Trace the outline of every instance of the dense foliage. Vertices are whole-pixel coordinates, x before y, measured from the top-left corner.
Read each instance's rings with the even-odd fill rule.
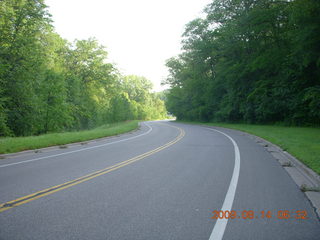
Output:
[[[134,76],[122,76],[113,65],[106,62],[107,52],[95,39],[78,40],[71,44],[54,32],[48,12],[43,0],[1,0],[0,5],[0,136],[16,135],[17,136],[76,129],[87,129],[108,122],[114,122],[132,119],[154,119],[163,118],[167,113],[163,102],[155,93],[151,93],[152,85],[146,78]]]
[[[176,115],[178,119],[208,121],[246,122],[253,123],[269,123],[282,122],[299,125],[320,125],[320,0],[215,0],[204,9],[205,17],[194,20],[187,24],[183,38],[183,52],[177,57],[170,58],[167,62],[170,74],[165,83],[169,84],[171,88],[167,96],[167,107],[170,112]]]

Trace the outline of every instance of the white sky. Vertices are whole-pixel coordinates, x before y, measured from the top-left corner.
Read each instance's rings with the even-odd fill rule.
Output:
[[[127,75],[131,74],[144,76],[153,82],[155,92],[164,89],[160,85],[161,80],[167,76],[167,70],[165,66],[165,61],[169,58],[175,56],[180,53],[180,43],[185,24],[197,17],[201,16],[202,9],[213,0],[46,0],[45,2],[49,7],[49,11],[52,15],[53,23],[57,32],[64,38],[70,41],[77,39],[86,39],[90,37],[94,37],[98,39],[99,43],[105,46],[109,54],[108,58],[110,62],[115,63],[117,67],[123,74]]]

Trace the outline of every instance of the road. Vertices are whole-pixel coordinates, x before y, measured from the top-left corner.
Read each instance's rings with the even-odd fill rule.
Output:
[[[83,145],[77,145],[63,149],[44,150],[38,153],[28,153],[0,160],[0,235],[0,239],[55,239],[129,239],[181,239],[185,240],[234,239],[320,239],[320,223],[308,200],[277,161],[261,146],[237,131],[168,122],[144,122],[138,131]],[[215,219],[219,213],[221,218]]]

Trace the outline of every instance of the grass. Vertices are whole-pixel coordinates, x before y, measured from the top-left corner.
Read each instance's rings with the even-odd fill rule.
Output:
[[[317,173],[320,174],[320,128],[302,127],[291,127],[268,125],[235,124],[221,123],[210,123],[188,122],[189,123],[201,124],[228,128],[240,130],[263,138],[279,146],[284,150],[288,152],[294,156]]]
[[[138,121],[128,121],[124,122],[104,125],[91,130],[87,130],[74,132],[54,133],[46,134],[38,136],[22,137],[12,137],[0,138],[0,154],[7,153],[19,152],[19,151],[35,149],[58,145],[62,148],[66,148],[65,144],[77,142],[81,142],[94,139],[110,136],[116,135],[127,132],[138,128]]]

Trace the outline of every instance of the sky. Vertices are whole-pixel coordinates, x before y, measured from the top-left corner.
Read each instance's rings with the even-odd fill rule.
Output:
[[[89,0],[47,0],[44,2],[48,5],[56,32],[62,37],[72,42],[76,39],[87,39],[94,36],[101,44],[105,46],[108,53],[108,61],[114,63],[123,75],[136,75],[143,76],[153,82],[154,87],[154,91],[160,91],[164,89],[160,84],[162,80],[166,78],[168,72],[164,62],[171,57],[178,55],[181,51],[181,36],[187,23],[196,18],[201,16],[203,8],[213,0]]]

